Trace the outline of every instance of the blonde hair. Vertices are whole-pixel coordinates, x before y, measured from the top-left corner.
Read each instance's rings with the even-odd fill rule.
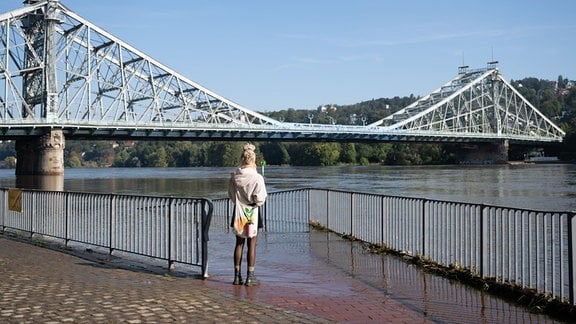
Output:
[[[246,167],[256,167],[256,161],[255,146],[252,144],[248,143],[244,145],[243,150],[241,157],[241,167],[245,168]]]

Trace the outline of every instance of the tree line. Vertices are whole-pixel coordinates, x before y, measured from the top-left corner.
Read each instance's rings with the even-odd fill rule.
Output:
[[[234,166],[239,164],[239,156],[244,142],[166,141],[139,141],[135,142],[99,141],[66,141],[65,156],[65,164],[66,168],[91,167],[185,167],[210,166]],[[371,164],[375,163],[391,165],[456,164],[464,149],[454,144],[384,143],[288,142],[256,142],[258,160],[274,165],[315,166],[325,166],[341,164]],[[576,86],[574,82],[559,76],[557,81],[527,78],[510,83],[530,102],[567,133],[563,143],[549,145],[546,149],[547,154],[554,154],[567,161],[576,161]],[[419,99],[412,95],[405,97],[374,99],[351,105],[323,105],[314,110],[292,109],[263,113],[277,120],[289,122],[302,123],[364,125],[383,118]],[[14,142],[6,141],[0,144],[0,161],[3,167],[13,168],[16,162]],[[527,150],[538,149],[537,147],[510,147],[510,160],[522,159]]]

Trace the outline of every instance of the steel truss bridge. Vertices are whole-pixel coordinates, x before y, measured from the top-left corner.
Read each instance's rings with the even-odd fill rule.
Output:
[[[387,117],[364,126],[281,122],[249,109],[213,92],[164,65],[72,11],[57,0],[28,0],[24,7],[0,15],[0,137],[6,139],[21,139],[45,134],[47,130],[61,130],[67,139],[144,139],[203,140],[358,141],[473,142],[496,142],[506,140],[515,143],[561,142],[565,133],[541,113],[504,79],[495,64],[489,63],[486,68],[473,70],[461,66],[457,76],[425,97]]]

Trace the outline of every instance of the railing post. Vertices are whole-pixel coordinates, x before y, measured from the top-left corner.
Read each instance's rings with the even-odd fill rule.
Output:
[[[114,228],[113,223],[114,225],[114,213],[115,211],[114,206],[115,196],[112,195],[111,197],[110,195],[109,212],[109,254],[112,255],[114,250],[113,246],[114,238]]]
[[[29,228],[30,238],[33,238],[34,234],[34,225],[33,227],[34,221],[34,216],[36,213],[33,209],[32,211],[33,206],[36,206],[35,199],[36,199],[35,192],[33,191],[29,191],[29,193],[31,197],[31,202],[29,206],[30,208],[30,210],[28,210],[29,215]],[[25,212],[24,210],[23,208],[23,212]]]
[[[65,199],[64,224],[65,228],[64,229],[64,234],[65,246],[68,246],[69,240],[70,240],[69,235],[69,201],[70,193],[66,192],[63,194],[65,195]]]
[[[427,200],[426,199],[422,199],[421,203],[422,211],[422,220],[421,218],[422,233],[421,237],[422,237],[421,245],[422,249],[422,256],[426,257],[426,220],[425,222],[426,216],[426,208],[425,210]]]
[[[261,206],[261,210],[263,215],[262,219],[263,223],[262,225],[265,231],[267,231],[267,221],[268,211],[267,204],[265,203]]]
[[[204,279],[208,277],[208,249],[209,233],[209,229],[213,212],[213,205],[210,200],[204,199],[201,204],[202,208],[202,218],[201,222],[202,230],[201,234],[202,256],[202,278]],[[209,207],[207,212],[206,207]]]
[[[387,215],[387,211],[385,208],[386,204],[385,202],[387,198],[384,196],[382,196],[381,199],[381,237],[380,242],[381,246],[385,246],[384,245],[385,236],[384,238],[385,232],[385,215]]]
[[[1,214],[0,219],[0,230],[1,230],[3,234],[5,230],[5,215],[7,211],[7,208],[4,208],[0,209]],[[4,206],[8,206],[8,201],[7,203],[8,197],[7,199],[8,193],[8,191],[6,190],[2,190],[2,201]]]
[[[568,218],[568,255],[569,263],[568,261],[569,271],[568,275],[569,285],[569,299],[571,304],[574,305],[576,302],[575,297],[576,293],[576,289],[574,279],[576,276],[576,262],[574,252],[575,247],[576,249],[576,242],[574,237],[574,233],[576,224],[576,213],[572,213]]]
[[[354,193],[351,193],[350,200],[350,235],[354,236],[352,237],[357,237],[356,234],[355,232],[354,234],[354,216],[353,218],[354,210]]]
[[[328,229],[332,228],[330,226],[330,212],[329,208],[330,204],[330,190],[325,190],[326,192],[326,228]]]
[[[479,273],[480,278],[484,278],[484,257],[485,259],[484,250],[484,219],[484,215],[486,208],[482,203],[480,206],[479,204],[481,211],[480,215],[479,236],[479,250],[480,258],[479,262],[480,262],[478,271]]]
[[[231,202],[232,201],[228,198],[226,205],[226,223],[225,225],[227,229],[228,227],[228,232],[230,229],[230,225],[232,221],[232,214],[230,210]]]
[[[168,226],[167,232],[168,230],[167,237],[167,245],[168,243],[167,249],[168,269],[169,271],[173,270],[174,264],[172,253],[173,241],[172,233],[173,211],[172,204],[173,206],[173,199],[171,196],[168,201]],[[186,219],[190,216],[188,215],[187,215]]]
[[[306,191],[307,195],[307,204],[308,220],[308,224],[310,224],[311,218],[311,193],[312,189],[308,188]]]

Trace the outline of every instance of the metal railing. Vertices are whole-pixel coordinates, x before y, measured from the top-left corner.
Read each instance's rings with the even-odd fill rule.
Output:
[[[114,251],[166,261],[171,270],[176,263],[201,267],[203,277],[207,277],[208,249],[208,232],[211,220],[213,206],[211,200],[200,198],[181,198],[66,192],[0,189],[0,202],[4,208],[0,208],[0,224],[2,231],[15,230],[27,233],[31,236],[41,236],[63,240],[65,244],[76,243],[107,249],[111,255]]]
[[[466,269],[478,277],[495,280],[500,283],[529,288],[553,297],[564,302],[575,303],[576,288],[574,282],[576,267],[574,252],[576,241],[573,234],[576,229],[576,214],[572,212],[549,212],[466,203],[421,199],[319,189],[302,189],[291,191],[270,193],[263,210],[265,230],[271,232],[296,232],[309,231],[308,223],[316,223],[337,233],[350,235],[362,241],[375,244],[423,258],[444,266]],[[215,229],[226,229],[230,223],[231,208],[229,199],[214,200],[215,210],[214,217]]]
[[[267,232],[308,232],[311,221],[341,234],[350,235],[360,240],[424,258],[445,266],[453,266],[465,269],[482,278],[490,278],[502,283],[533,289],[565,302],[575,303],[576,288],[574,284],[576,273],[575,246],[576,214],[572,212],[551,212],[464,203],[318,189],[300,189],[296,190],[271,193],[262,209],[264,227]],[[116,251],[168,261],[169,269],[178,263],[202,267],[202,276],[207,276],[208,249],[208,230],[224,231],[229,230],[232,205],[229,199],[210,200],[206,199],[161,197],[46,191],[0,189],[0,224],[2,231],[11,230],[23,231],[31,236],[38,235],[104,248],[111,253]]]

